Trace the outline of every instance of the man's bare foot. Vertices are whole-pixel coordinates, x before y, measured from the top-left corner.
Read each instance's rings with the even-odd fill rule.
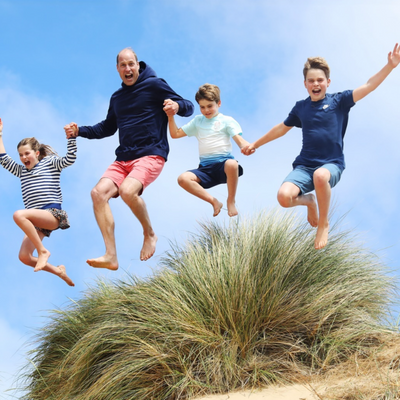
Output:
[[[47,262],[51,254],[48,250],[46,250],[44,251],[39,253],[36,265],[34,269],[34,272],[37,272],[41,270],[46,267]]]
[[[227,203],[228,213],[229,217],[232,217],[238,215],[238,210],[237,212],[236,206],[234,201],[228,201]]]
[[[220,212],[223,206],[223,204],[216,199],[214,197],[214,200],[212,204],[214,209],[213,217],[216,217]]]
[[[140,253],[140,259],[141,261],[145,261],[149,259],[154,255],[156,247],[157,240],[158,240],[157,236],[155,234],[151,236],[146,236],[144,237],[143,246]]]
[[[308,197],[309,203],[307,206],[308,213],[307,215],[307,219],[311,226],[313,227],[317,227],[318,225],[318,219],[319,221],[317,204],[315,198],[316,197],[312,194],[306,194],[308,195],[304,195],[304,197]]]
[[[59,272],[59,277],[65,281],[68,285],[74,287],[72,286],[76,286],[75,285],[72,280],[68,277],[66,273],[66,269],[64,265],[60,265],[59,264],[58,269],[60,273]]]
[[[103,268],[111,270],[117,270],[118,268],[118,261],[116,256],[112,257],[109,257],[107,255],[94,259],[88,259],[86,262],[91,266],[95,268]]]
[[[315,249],[321,249],[325,247],[328,241],[329,225],[328,223],[318,227],[314,244]]]

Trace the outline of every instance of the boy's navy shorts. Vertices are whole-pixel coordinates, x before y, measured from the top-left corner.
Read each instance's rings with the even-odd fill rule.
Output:
[[[325,164],[315,168],[308,167],[302,166],[298,166],[285,178],[284,182],[290,182],[296,185],[300,190],[300,194],[305,194],[310,192],[314,190],[313,175],[315,171],[320,168],[324,168],[328,170],[331,175],[329,183],[332,188],[338,183],[341,177],[342,171],[336,164],[329,163],[331,164]]]
[[[227,178],[224,169],[225,164],[226,160],[225,161],[219,162],[204,166],[199,165],[198,169],[190,170],[187,172],[191,172],[197,176],[200,180],[199,184],[205,189],[207,189],[227,182]],[[243,168],[238,164],[238,176],[243,175]]]

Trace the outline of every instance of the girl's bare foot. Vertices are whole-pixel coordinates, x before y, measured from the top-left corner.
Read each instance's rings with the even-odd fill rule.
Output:
[[[34,272],[37,272],[41,270],[46,267],[47,262],[51,254],[48,250],[44,250],[38,254],[37,262],[35,268],[34,267]]]
[[[62,279],[70,286],[75,286],[75,285],[72,280],[68,277],[66,273],[66,269],[64,265],[60,265],[57,267],[59,271],[60,272],[58,276]]]
[[[158,240],[157,236],[155,234],[151,236],[146,236],[144,237],[143,246],[140,253],[140,259],[141,261],[145,261],[149,259],[154,255],[156,247],[157,240]]]
[[[321,249],[325,247],[328,241],[329,226],[328,222],[327,224],[323,224],[322,226],[318,226],[316,237],[314,244],[315,249]]]
[[[234,201],[228,201],[227,204],[228,211],[228,215],[231,217],[238,215],[238,212],[236,208],[235,203]]]
[[[213,216],[216,217],[220,212],[223,206],[223,204],[216,199],[214,197],[214,200],[212,204],[214,209],[214,211]]]
[[[87,262],[89,265],[95,268],[103,268],[111,270],[117,270],[118,268],[118,261],[116,256],[112,257],[105,255],[103,256],[95,259],[88,259]]]

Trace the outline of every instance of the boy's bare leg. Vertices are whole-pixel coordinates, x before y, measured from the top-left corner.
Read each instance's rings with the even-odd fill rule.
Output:
[[[88,259],[87,262],[90,266],[97,268],[104,268],[112,270],[118,270],[118,262],[116,250],[116,246],[114,232],[115,225],[112,213],[108,201],[118,193],[118,189],[112,180],[103,177],[94,188],[91,193],[93,203],[93,207],[96,220],[102,234],[106,249],[106,252],[104,256],[93,259]]]
[[[286,208],[298,206],[306,206],[308,212],[307,219],[312,227],[317,227],[319,218],[318,217],[318,209],[314,194],[309,193],[304,195],[300,195],[300,189],[294,184],[290,182],[284,182],[281,186],[278,192],[278,201],[281,206]]]
[[[325,247],[328,241],[329,226],[329,222],[328,217],[330,204],[331,194],[331,188],[329,182],[331,175],[328,169],[322,168],[318,168],[314,173],[313,178],[315,190],[317,198],[319,213],[319,218],[317,232],[315,241],[314,245],[315,249],[321,249]]]
[[[152,257],[156,249],[156,244],[158,239],[152,227],[151,223],[144,200],[140,197],[139,192],[140,194],[144,185],[136,179],[131,177],[127,177],[119,188],[119,192],[122,199],[130,208],[142,226],[144,238],[142,248],[140,254],[140,260],[145,261]]]
[[[34,257],[33,254],[35,247],[29,238],[26,235],[23,240],[19,254],[20,261],[29,266],[35,267],[37,263],[37,257]],[[41,270],[46,271],[58,276],[62,279],[70,286],[75,286],[73,282],[66,273],[66,269],[64,265],[60,265],[56,267],[48,263],[46,263],[45,267]],[[38,232],[40,239],[42,240],[44,236],[42,232]]]
[[[200,180],[194,173],[190,172],[185,172],[178,177],[178,184],[187,191],[193,195],[209,203],[213,206],[214,211],[213,216],[217,216],[220,212],[223,206],[223,204],[217,199],[211,195],[199,184]]]
[[[38,232],[35,227],[37,226],[44,229],[54,230],[58,227],[59,221],[52,214],[47,211],[38,209],[25,209],[16,211],[13,216],[15,222],[24,232],[33,244],[38,253],[37,262],[35,265],[35,272],[42,270],[46,265],[51,254],[44,246]]]
[[[228,215],[231,217],[238,215],[238,212],[236,208],[235,202],[235,198],[237,189],[238,181],[238,171],[239,169],[237,160],[227,160],[224,166],[224,170],[227,177],[227,182],[228,196],[227,201]]]

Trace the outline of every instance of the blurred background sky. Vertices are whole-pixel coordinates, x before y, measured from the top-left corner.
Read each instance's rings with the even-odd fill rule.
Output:
[[[400,3],[394,0],[364,0],[324,2],[311,0],[298,1],[232,0],[211,1],[117,0],[0,0],[0,115],[4,124],[4,142],[9,154],[18,161],[16,145],[22,138],[35,135],[41,142],[52,145],[62,156],[67,151],[63,126],[72,120],[81,125],[92,125],[104,119],[111,94],[121,86],[114,59],[121,49],[129,46],[182,96],[195,104],[194,95],[200,85],[207,82],[217,84],[221,90],[222,101],[221,112],[234,117],[242,126],[244,139],[254,141],[274,125],[284,120],[296,101],[307,97],[301,70],[308,56],[324,56],[331,67],[331,92],[353,89],[364,83],[386,63],[388,53],[400,39],[399,17]],[[120,198],[110,201],[116,224],[116,236],[120,268],[117,272],[92,269],[84,261],[104,254],[104,245],[93,215],[90,191],[113,159],[118,140],[116,136],[98,141],[78,138],[78,157],[76,163],[62,172],[63,207],[69,214],[71,229],[54,233],[44,243],[51,253],[50,263],[64,265],[77,286],[70,288],[60,279],[45,272],[36,273],[18,261],[18,253],[23,234],[13,221],[12,212],[23,207],[19,179],[0,168],[0,239],[1,261],[0,320],[0,398],[8,399],[19,369],[25,364],[34,332],[48,321],[49,310],[65,307],[69,299],[80,299],[84,291],[98,279],[123,279],[127,272],[143,278],[151,275],[172,242],[183,242],[198,231],[199,223],[212,220],[212,206],[184,192],[175,181],[179,174],[198,165],[197,141],[193,138],[170,140],[171,150],[168,162],[158,180],[147,189],[143,196],[159,240],[155,256],[145,263],[138,260],[142,241],[141,227]],[[334,221],[345,216],[341,229],[353,229],[368,248],[377,253],[396,277],[400,271],[400,242],[398,205],[400,174],[399,143],[399,106],[400,66],[376,91],[358,103],[351,111],[345,142],[346,169],[339,184],[333,191]],[[294,128],[284,137],[261,148],[251,157],[242,156],[234,142],[234,153],[245,170],[239,181],[237,204],[242,219],[277,206],[276,193],[301,148],[301,130]],[[211,190],[224,203],[227,196],[226,185]],[[224,209],[217,219],[221,223],[230,223]],[[190,120],[177,118],[179,126]],[[295,212],[305,217],[305,209],[300,209]],[[196,103],[195,115],[200,113]]]

